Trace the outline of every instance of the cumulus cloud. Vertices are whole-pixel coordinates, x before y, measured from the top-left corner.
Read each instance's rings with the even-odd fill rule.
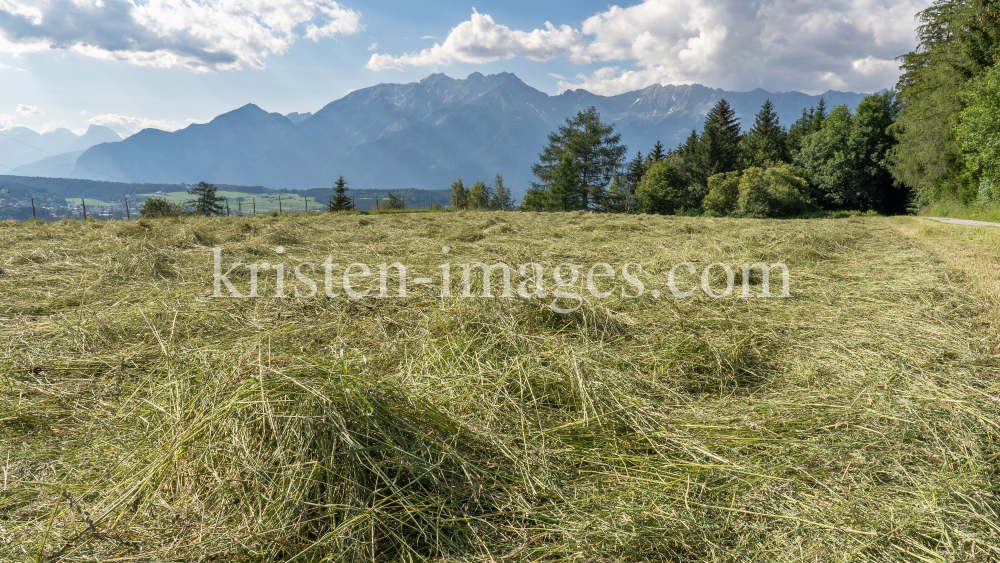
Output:
[[[580,32],[566,25],[557,27],[546,21],[545,29],[538,29],[528,32],[513,30],[496,23],[490,15],[480,14],[474,10],[470,20],[460,24],[451,31],[445,40],[419,52],[398,56],[374,54],[366,66],[372,70],[401,69],[405,66],[436,66],[459,62],[483,63],[516,57],[523,57],[538,61],[544,61],[563,54],[576,62],[588,62],[583,52],[586,47],[586,40]]]
[[[7,114],[0,114],[0,131],[5,131],[10,129],[14,127],[14,122],[15,116]]]
[[[378,44],[377,42],[373,42],[369,47],[368,50],[371,51],[378,49]]]
[[[756,3],[739,0],[649,0],[627,8],[614,7],[583,22],[582,33],[595,38],[587,47],[588,54],[600,61],[634,61],[634,68],[606,67],[575,80],[560,83],[561,88],[582,88],[611,95],[656,83],[700,83],[729,88],[803,89],[816,92],[831,88],[871,91],[891,86],[900,72],[893,58],[912,49],[915,43],[915,14],[930,5],[931,0],[764,0]]]
[[[262,58],[270,54],[284,53],[297,38],[302,37],[315,41],[338,34],[351,34],[361,29],[359,13],[328,0],[0,0],[0,52],[19,53],[51,49],[69,49],[91,57],[123,61],[139,65],[162,67],[184,66],[199,72],[237,70],[246,66],[263,68]]]
[[[31,106],[19,104],[16,110],[19,114],[23,116],[30,115],[39,115],[43,114],[39,107],[35,106]]]
[[[171,121],[132,117],[114,114],[103,114],[89,118],[86,122],[89,124],[105,126],[111,129],[120,135],[126,137],[148,128],[158,129],[166,131],[174,131],[180,128],[180,125]]]
[[[375,71],[408,65],[433,66],[457,62],[485,62],[519,55],[541,61],[564,55],[577,65],[593,62],[612,64],[559,83],[561,89],[584,88],[600,94],[615,94],[659,83],[700,83],[716,87],[745,90],[760,87],[774,90],[795,89],[817,92],[830,88],[872,91],[892,85],[899,73],[894,58],[915,46],[915,13],[929,6],[933,0],[733,0],[646,0],[628,7],[612,6],[584,21],[579,30],[546,24],[546,29],[528,32],[512,30],[497,24],[487,15],[474,14],[471,20],[458,25],[441,45],[404,56],[374,55],[367,66]],[[529,50],[514,38],[531,38]]]

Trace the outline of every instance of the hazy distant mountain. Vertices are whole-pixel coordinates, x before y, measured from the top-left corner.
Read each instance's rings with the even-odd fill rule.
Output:
[[[722,97],[729,101],[748,126],[764,101],[770,97],[784,125],[795,122],[804,107],[814,106],[821,98],[800,93],[731,92],[699,86],[651,86],[642,90],[605,98],[579,89],[552,97],[531,87],[510,73],[487,76],[476,73],[461,81],[437,74],[411,84],[383,84],[359,90],[331,103],[314,114],[269,114],[251,104],[207,123],[171,133],[148,129],[117,144],[96,146],[81,155],[73,177],[111,180],[94,172],[101,171],[119,181],[180,182],[208,181],[290,188],[329,186],[338,175],[344,175],[353,189],[443,188],[460,176],[468,182],[490,179],[500,172],[519,196],[531,181],[530,166],[546,141],[546,135],[578,111],[595,105],[605,121],[614,121],[631,153],[648,151],[658,138],[670,149],[701,125],[705,112]],[[831,91],[823,94],[829,107],[845,103],[853,109],[864,95]]]
[[[173,133],[152,129],[145,129],[121,142],[96,146],[87,150],[78,160],[72,177],[119,182],[184,183],[210,182],[292,188],[314,187],[325,182],[320,172],[327,157],[310,138],[282,114],[265,112],[254,104],[249,105],[219,116],[205,124],[194,124]]]
[[[121,137],[109,128],[92,124],[84,135],[79,136],[67,129],[61,128],[47,133],[41,134],[24,127],[18,127],[5,131],[0,131],[0,173],[9,174],[25,174],[25,171],[11,171],[11,169],[48,159],[56,155],[78,151],[83,151],[95,145],[120,141]],[[67,176],[74,169],[71,164],[61,176]]]
[[[293,112],[285,115],[293,124],[298,125],[313,115],[311,112],[300,113],[296,112]]]
[[[81,155],[86,151],[79,150],[48,157],[36,162],[19,166],[11,175],[22,175],[43,177],[50,178],[66,178],[70,177],[75,167],[76,162]]]

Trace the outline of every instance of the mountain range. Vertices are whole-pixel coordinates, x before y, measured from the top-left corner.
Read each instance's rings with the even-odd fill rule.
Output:
[[[25,127],[17,127],[4,131],[0,131],[0,174],[66,177],[71,176],[77,158],[87,149],[98,144],[119,142],[123,139],[109,128],[97,125],[91,125],[83,135],[77,135],[68,129],[62,128],[41,134]]]
[[[460,176],[468,183],[502,174],[517,196],[522,195],[531,181],[530,167],[546,142],[546,136],[578,111],[595,106],[605,122],[614,122],[631,152],[647,152],[658,139],[671,149],[701,125],[705,113],[720,99],[727,98],[748,128],[764,100],[771,99],[783,124],[788,125],[824,97],[828,107],[845,104],[853,109],[865,95],[831,91],[816,97],[798,92],[774,93],[759,89],[749,92],[731,92],[698,85],[671,86],[657,85],[615,96],[602,96],[575,89],[553,97],[531,87],[509,72],[486,76],[476,72],[465,79],[453,79],[438,73],[411,84],[382,84],[353,92],[313,113],[277,114],[250,104],[219,116],[206,124],[195,124],[174,132],[146,129],[124,140],[91,146],[77,158],[70,177],[121,182],[193,183],[201,181],[295,189],[329,186],[341,174],[353,189],[443,189]]]

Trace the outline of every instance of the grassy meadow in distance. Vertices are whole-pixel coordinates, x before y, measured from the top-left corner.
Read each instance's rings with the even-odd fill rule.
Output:
[[[932,223],[924,219],[863,217],[832,220],[750,220],[644,216],[470,212],[466,213],[338,214],[95,222],[0,223],[0,465],[0,561],[796,561],[988,561],[1000,559],[1000,369],[997,327],[1000,231]],[[436,274],[442,262],[541,263],[550,277],[560,263],[642,263],[647,296],[589,298],[575,314],[555,314],[544,299],[440,298],[437,291],[411,283],[409,298],[276,298],[273,272],[262,273],[261,299],[212,299],[212,251],[221,245],[227,263],[322,261],[407,264],[411,277]],[[696,265],[786,262],[791,271],[791,298],[651,297],[650,289],[666,290],[667,271],[681,261]]]
[[[240,192],[220,191],[215,195],[228,199],[231,213],[235,214],[242,204],[243,214],[251,214],[256,201],[256,210],[258,214],[282,211],[286,213],[304,211],[307,198],[294,194],[281,195],[280,205],[277,194],[252,194]],[[192,200],[191,194],[184,192],[171,192],[164,194],[141,194],[144,196],[161,198],[176,204],[185,204]],[[309,198],[308,204],[311,211],[325,210],[327,201],[320,202],[313,198]]]
[[[296,194],[281,194],[279,199],[279,194],[254,194],[219,190],[217,196],[227,198],[231,213],[236,215],[241,208],[243,214],[252,214],[255,204],[257,214],[265,214],[273,212],[296,213],[304,211],[308,200],[308,207],[310,212],[325,211],[330,195],[324,198],[306,197]],[[161,198],[176,204],[185,204],[191,201],[192,197],[188,192],[172,192],[163,194],[140,194],[145,197],[154,197]],[[359,196],[354,199],[357,209],[361,210],[375,207],[377,198],[368,196]],[[416,208],[427,207],[429,202],[425,203],[425,198],[420,198],[416,201],[410,201],[409,205]]]

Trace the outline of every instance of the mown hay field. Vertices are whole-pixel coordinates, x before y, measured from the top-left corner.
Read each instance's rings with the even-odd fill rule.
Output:
[[[0,224],[0,561],[1000,561],[1000,372],[995,289],[1000,231],[935,224],[914,217],[776,221],[578,214],[427,213]],[[541,298],[462,297],[453,272],[454,298],[411,282],[408,297],[324,297],[293,297],[294,282],[277,298],[274,270],[260,271],[260,298],[213,298],[213,251],[218,246],[228,263],[332,262],[404,263],[414,275],[435,275],[444,262],[539,263],[549,278],[558,264],[641,263],[647,296],[586,297],[578,311],[559,315]],[[761,298],[757,276],[750,296],[674,298],[666,289],[668,269],[680,262],[733,265],[759,262],[788,264],[792,297]],[[233,284],[246,289],[249,276],[233,274]]]

